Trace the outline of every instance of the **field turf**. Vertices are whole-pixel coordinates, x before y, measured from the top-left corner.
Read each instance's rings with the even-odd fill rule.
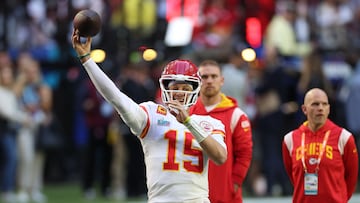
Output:
[[[95,199],[89,200],[85,199],[82,195],[80,184],[74,183],[59,183],[55,184],[46,184],[44,187],[44,192],[48,199],[47,203],[90,203],[88,202],[95,203],[144,203],[147,201],[144,199],[133,199],[121,200],[107,199],[103,197],[99,196],[98,195]]]

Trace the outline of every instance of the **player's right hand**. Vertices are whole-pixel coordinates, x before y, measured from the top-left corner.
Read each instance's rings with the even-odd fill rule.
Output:
[[[186,119],[189,115],[186,109],[184,109],[183,105],[178,101],[177,100],[173,100],[166,103],[166,104],[169,108],[170,109],[170,113],[176,117],[176,118],[180,123],[184,123]]]
[[[92,39],[91,37],[87,37],[85,43],[82,43],[80,39],[81,39],[80,34],[79,36],[79,31],[76,29],[74,29],[72,35],[72,43],[73,47],[79,56],[86,55],[84,54],[90,53],[91,49],[91,45]]]

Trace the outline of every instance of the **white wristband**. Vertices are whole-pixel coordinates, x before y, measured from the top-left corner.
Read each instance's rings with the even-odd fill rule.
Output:
[[[207,132],[192,119],[189,117],[185,120],[184,124],[190,131],[193,135],[199,144],[200,143],[207,137]]]

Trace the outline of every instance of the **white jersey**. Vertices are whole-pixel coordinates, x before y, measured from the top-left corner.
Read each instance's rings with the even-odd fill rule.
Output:
[[[91,79],[97,89],[109,103],[111,103],[124,121],[130,128],[132,132],[138,136],[141,141],[144,153],[146,166],[148,194],[149,203],[202,203],[209,202],[208,197],[208,158],[198,143],[185,125],[179,123],[176,119],[164,106],[156,104],[153,102],[146,102],[139,105],[119,90],[116,86],[97,65],[91,58],[83,64]],[[191,115],[191,121],[195,121],[198,125],[202,127],[207,135],[210,135],[226,149],[226,145],[224,141],[225,130],[222,122],[209,116]]]
[[[143,133],[139,135],[143,148],[145,156],[145,161],[147,169],[147,181],[149,202],[182,202],[197,199],[202,203],[208,198],[208,158],[203,152],[198,142],[193,137],[189,130],[183,124],[179,123],[173,115],[163,106],[150,102],[140,104],[146,110],[149,119]],[[215,136],[224,136],[224,126],[220,121],[208,116],[191,115],[191,118],[201,125],[207,132],[216,134]],[[224,139],[215,139],[219,141]]]

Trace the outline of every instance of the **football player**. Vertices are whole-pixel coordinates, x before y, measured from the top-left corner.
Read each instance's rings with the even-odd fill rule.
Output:
[[[208,194],[208,160],[210,159],[217,164],[223,164],[227,158],[227,150],[224,141],[225,131],[222,122],[209,116],[189,115],[188,108],[196,101],[200,88],[200,78],[197,67],[191,62],[186,60],[174,60],[166,65],[159,80],[164,105],[158,104],[151,101],[138,104],[119,90],[116,86],[90,57],[91,41],[90,37],[82,44],[77,30],[73,30],[72,44],[89,76],[99,92],[116,110],[124,121],[130,128],[133,134],[140,139],[143,149],[146,167],[148,194],[148,202],[174,202],[209,203]]]

